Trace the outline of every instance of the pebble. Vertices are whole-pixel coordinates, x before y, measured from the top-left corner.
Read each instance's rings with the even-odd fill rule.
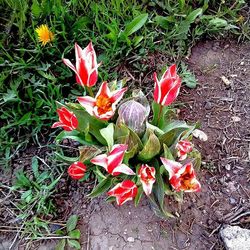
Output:
[[[231,168],[230,164],[226,164],[225,167],[226,170],[230,171],[231,169]]]
[[[132,237],[128,237],[127,240],[129,242],[134,242],[136,240]]]
[[[229,200],[230,204],[234,205],[235,204],[238,202],[232,197],[230,197]]]
[[[208,101],[205,103],[205,109],[209,110],[212,109],[212,103]]]

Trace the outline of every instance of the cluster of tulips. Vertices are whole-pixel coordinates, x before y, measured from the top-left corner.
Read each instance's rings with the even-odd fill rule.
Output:
[[[201,186],[196,177],[195,166],[198,162],[199,154],[191,142],[193,130],[197,127],[188,125],[184,122],[172,120],[167,114],[172,110],[169,106],[177,98],[181,85],[181,80],[177,73],[176,64],[170,66],[159,80],[155,72],[153,76],[154,84],[154,100],[152,104],[153,118],[151,122],[148,121],[150,107],[146,99],[142,94],[130,97],[121,101],[128,88],[115,84],[111,85],[106,82],[102,84],[94,97],[93,91],[98,79],[98,68],[97,57],[91,42],[83,49],[75,43],[75,66],[67,59],[63,59],[64,64],[74,71],[76,76],[76,82],[84,88],[89,95],[77,98],[78,103],[63,105],[57,109],[59,120],[52,125],[53,129],[61,126],[64,130],[64,139],[76,130],[83,146],[79,148],[80,153],[78,161],[72,163],[68,169],[68,173],[74,180],[83,179],[87,171],[93,171],[96,175],[99,183],[92,192],[92,197],[99,195],[107,191],[108,196],[115,199],[119,206],[128,201],[135,199],[137,204],[143,193],[148,196],[153,203],[162,209],[164,195],[175,195],[180,192],[195,192],[200,190]],[[159,191],[163,191],[163,196],[159,196]]]

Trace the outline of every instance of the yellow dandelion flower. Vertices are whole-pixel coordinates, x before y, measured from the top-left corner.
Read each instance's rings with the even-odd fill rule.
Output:
[[[47,25],[43,25],[45,24],[42,25],[35,29],[36,32],[38,36],[39,41],[43,43],[42,44],[43,46],[47,44],[49,42],[53,41],[54,39],[54,35],[50,30]]]

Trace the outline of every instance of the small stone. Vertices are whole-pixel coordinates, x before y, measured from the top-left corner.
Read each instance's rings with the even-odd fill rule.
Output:
[[[235,204],[238,202],[232,197],[230,197],[229,200],[230,204],[234,205]]]
[[[241,60],[240,65],[244,65],[244,61],[242,61]]]
[[[237,226],[233,226],[227,225],[220,230],[220,235],[225,245],[225,248],[228,250],[249,250],[250,242],[250,230],[246,229],[242,229],[241,227]]]
[[[231,81],[227,78],[224,76],[222,76],[221,79],[224,83],[224,84],[228,86],[229,85],[231,84]]]
[[[231,169],[231,168],[230,164],[226,164],[225,167],[226,170],[230,171]]]
[[[241,118],[237,116],[233,116],[231,117],[234,122],[240,122],[241,120]]]
[[[210,103],[212,102],[206,101],[205,105],[205,109],[209,110],[212,109],[212,104]]]
[[[129,242],[134,242],[136,240],[132,237],[128,237],[127,240]]]

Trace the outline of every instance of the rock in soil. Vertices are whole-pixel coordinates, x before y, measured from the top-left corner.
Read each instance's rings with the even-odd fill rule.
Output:
[[[238,226],[232,226],[228,225],[221,229],[220,234],[221,237],[225,245],[225,248],[228,250],[250,250],[250,230],[241,228]]]

